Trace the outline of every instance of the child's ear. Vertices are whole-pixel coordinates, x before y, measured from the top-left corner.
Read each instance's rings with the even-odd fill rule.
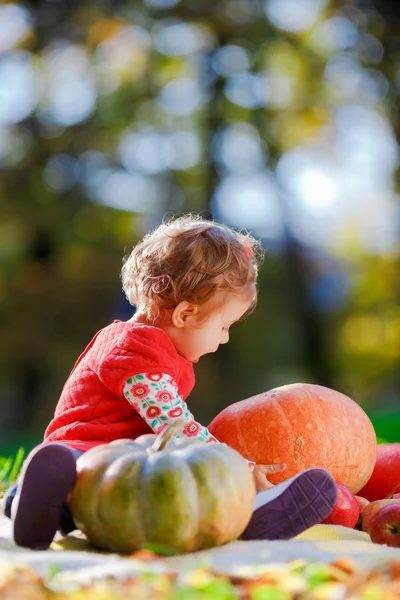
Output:
[[[172,323],[175,327],[182,328],[187,326],[191,324],[193,319],[198,315],[199,311],[198,306],[194,304],[184,301],[182,301],[177,305],[173,311],[172,316]]]

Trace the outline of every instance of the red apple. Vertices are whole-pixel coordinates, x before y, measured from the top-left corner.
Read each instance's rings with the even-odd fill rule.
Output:
[[[400,492],[400,443],[386,443],[377,446],[377,452],[376,463],[372,475],[366,484],[358,493],[372,502],[376,500],[384,499],[393,493]]]
[[[355,498],[359,506],[361,512],[367,505],[371,504],[370,503],[370,501],[365,498],[358,495],[355,495]]]
[[[337,501],[330,515],[321,522],[327,524],[341,525],[352,528],[357,524],[360,513],[360,507],[354,495],[348,487],[343,484],[337,483],[338,492]]]
[[[369,504],[362,510],[361,515],[361,527],[363,531],[369,532],[373,518],[376,513],[383,508],[394,504],[396,505],[400,505],[400,501],[395,499],[385,499],[381,500],[375,501]]]
[[[371,523],[370,531],[371,541],[380,544],[385,544],[389,546],[400,547],[400,503],[382,507],[378,512],[375,513]]]
[[[362,527],[362,512],[363,510],[370,502],[366,499],[360,496],[356,495],[355,494],[355,498],[357,502],[360,509],[360,512],[358,520],[355,527],[360,530]]]

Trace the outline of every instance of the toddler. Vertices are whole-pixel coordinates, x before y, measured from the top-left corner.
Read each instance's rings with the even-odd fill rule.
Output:
[[[5,499],[5,514],[12,518],[15,543],[26,548],[43,549],[49,546],[57,530],[65,534],[76,528],[68,510],[67,497],[75,482],[77,457],[92,447],[123,438],[134,438],[150,432],[159,433],[177,418],[185,418],[187,423],[181,435],[207,443],[219,443],[206,428],[196,422],[185,402],[194,385],[194,366],[204,354],[215,352],[221,344],[228,343],[230,327],[253,309],[257,298],[257,274],[262,255],[261,246],[250,234],[237,232],[225,226],[190,214],[164,223],[147,235],[132,251],[122,267],[122,285],[128,300],[137,309],[129,321],[115,321],[98,332],[78,359],[64,386],[52,420],[45,431],[44,442],[29,455],[17,484],[8,490]],[[277,486],[270,485],[267,475],[284,470],[285,465],[256,465],[249,461],[258,493],[252,518],[243,535],[243,539],[288,539],[322,520],[332,511],[336,498],[336,485],[329,473],[321,469],[310,469]]]

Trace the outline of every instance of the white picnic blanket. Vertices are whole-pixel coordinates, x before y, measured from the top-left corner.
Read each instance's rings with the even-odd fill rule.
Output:
[[[32,551],[19,548],[13,543],[11,521],[0,516],[0,561],[9,561],[30,566],[44,576],[54,567],[77,580],[85,581],[110,575],[125,577],[144,571],[159,572],[176,572],[201,566],[206,566],[218,572],[230,575],[244,574],[250,570],[271,563],[285,563],[297,559],[307,559],[324,563],[331,562],[344,556],[356,561],[362,567],[369,568],[393,560],[400,560],[400,549],[392,548],[371,543],[368,534],[339,526],[316,525],[291,541],[236,541],[221,547],[206,551],[185,555],[160,559],[153,562],[142,562],[135,559],[114,554],[98,552],[90,546],[82,534],[75,532],[65,538],[57,537],[48,551]]]

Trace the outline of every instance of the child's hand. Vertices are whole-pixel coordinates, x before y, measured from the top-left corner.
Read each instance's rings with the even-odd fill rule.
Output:
[[[274,485],[268,481],[267,476],[273,474],[281,472],[286,468],[286,463],[281,464],[261,465],[260,464],[256,465],[253,470],[253,476],[255,481],[256,487],[257,492],[274,487]]]

